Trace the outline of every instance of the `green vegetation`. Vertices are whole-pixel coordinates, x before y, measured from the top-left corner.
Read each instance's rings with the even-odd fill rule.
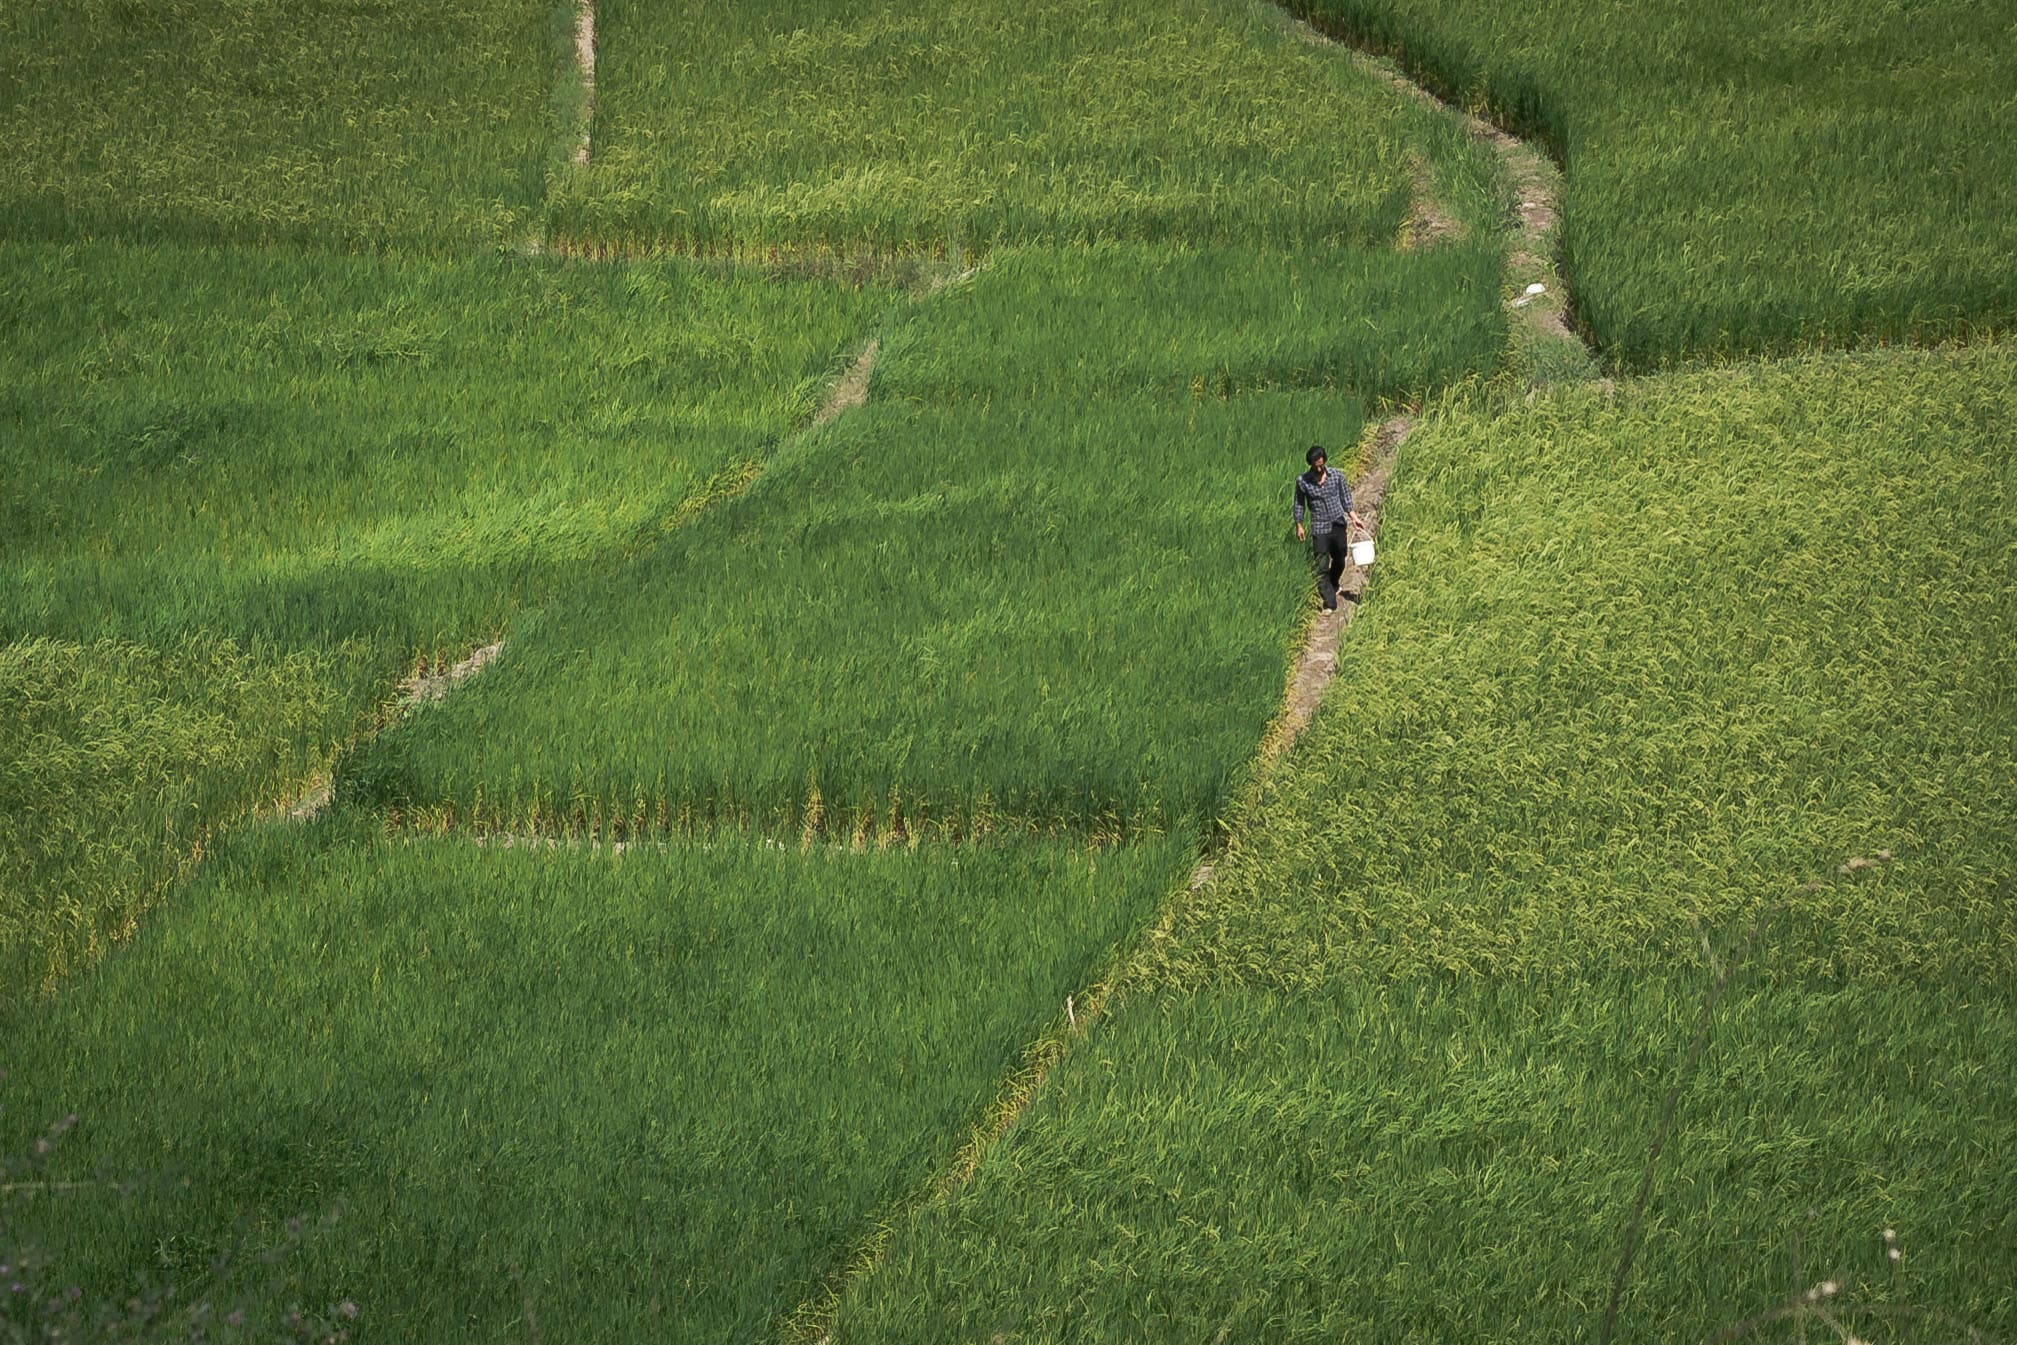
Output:
[[[253,805],[274,800],[330,753],[356,707],[374,694],[369,663],[341,656],[286,655],[193,636],[161,650],[108,641],[89,645],[40,639],[0,645],[0,1003],[15,999],[28,985],[50,985],[128,934],[208,832]]]
[[[555,236],[707,251],[771,247],[983,249],[1001,244],[1109,240],[1239,242],[1300,248],[1331,242],[1387,244],[1408,210],[1411,111],[1374,82],[1300,44],[1255,7],[1198,0],[1148,7],[1111,0],[1003,4],[972,0],[923,7],[884,0],[759,0],[702,8],[610,0],[598,6],[597,116],[592,169],[561,180],[552,215]]]
[[[1347,448],[1358,440],[1362,407],[1337,384],[1394,392],[1489,369],[1502,337],[1490,252],[1478,249],[1269,268],[1239,254],[1159,256],[1134,249],[1004,256],[958,290],[919,305],[890,333],[869,407],[795,443],[746,495],[537,621],[481,682],[374,746],[351,778],[378,803],[453,807],[485,828],[731,818],[776,828],[981,830],[992,824],[1114,832],[1208,818],[1221,806],[1277,704],[1294,615],[1310,600],[1304,550],[1287,539],[1288,478],[1312,439]]]
[[[833,1342],[1309,1341],[1595,1340],[1665,1094],[1694,1030],[1707,972],[1589,980],[1429,978],[1388,986],[1352,979],[1303,996],[1236,988],[1134,1000],[1073,1050],[1032,1113],[967,1188],[922,1212],[844,1302]],[[1867,1305],[1933,1307],[2006,1337],[2017,1233],[2006,1147],[2017,1121],[2006,1065],[2017,1046],[2017,1000],[2007,986],[1900,980],[1897,984],[1735,990],[1681,1099],[1620,1320],[1619,1340],[1698,1342],[1831,1277],[1843,1287],[1834,1304],[1865,1339],[1961,1341],[1967,1333],[1862,1313]],[[1905,1257],[1891,1268],[1879,1234],[1897,1229]],[[1783,1324],[1750,1339],[1793,1341]]]
[[[1172,955],[1180,978],[1231,973],[1290,987],[1367,974],[1555,972],[1661,966],[1698,941],[1696,921],[1725,937],[1763,903],[1853,857],[1889,848],[1900,858],[1882,880],[1793,898],[1791,917],[1805,932],[1777,971],[1817,975],[2007,975],[2016,949],[2017,685],[2009,652],[2017,629],[2017,441],[2003,411],[2017,398],[2017,363],[1998,345],[1963,351],[1812,359],[1554,395],[1493,418],[1452,411],[1415,434],[1383,530],[1381,586],[1340,659],[1336,690],[1210,897],[1194,908]]]
[[[421,247],[457,251],[519,244],[540,226],[539,210],[578,92],[571,87],[570,5],[544,0],[417,0],[397,7],[343,0],[21,0],[0,13],[0,138],[9,148],[8,174],[0,190],[0,238],[309,244],[356,250]]]
[[[1697,1340],[1834,1277],[1845,1322],[1916,1307],[2013,1334],[2017,1007],[2017,530],[2012,346],[1826,357],[1506,396],[1539,374],[1595,371],[1508,335],[1504,189],[1466,133],[1246,2],[747,0],[722,8],[600,4],[594,165],[565,163],[581,113],[562,3],[35,0],[0,17],[0,119],[20,166],[0,197],[0,1161],[59,1131],[62,1145],[0,1175],[0,1262],[36,1245],[111,1314],[145,1280],[196,1288],[221,1252],[296,1241],[288,1216],[342,1209],[289,1263],[304,1304],[362,1303],[361,1330],[389,1339],[768,1339],[843,1292],[835,1340],[1592,1339],[1634,1231],[1619,1340]],[[1771,13],[1547,3],[1507,18],[1427,0],[1308,2],[1547,139],[1569,174],[1565,252],[1580,314],[1616,364],[1994,328],[2013,313],[2008,19],[1959,0],[1865,15],[1822,0]],[[1313,439],[1347,467],[1368,419],[1426,400],[1383,510],[1380,566],[1316,723],[1247,790],[1311,588],[1286,520],[1289,477]],[[510,628],[502,657],[442,703],[371,721],[395,674]],[[952,1155],[1066,1041],[1064,1060],[969,1185],[944,1190]],[[812,426],[819,398],[871,339],[881,342],[868,406]],[[343,745],[332,815],[261,821]],[[1456,216],[1455,239],[1410,251],[1426,188]],[[1133,948],[1088,1037],[1082,990]],[[1737,963],[1708,1037],[1694,1036],[1706,991]],[[596,266],[539,253],[703,255]],[[1216,876],[1187,888],[1208,837]]]
[[[968,1188],[917,1212],[843,1304],[836,1340],[1591,1338],[1603,1316],[1669,1086],[1685,1081],[1623,1304],[1619,1340],[1699,1340],[1833,1277],[1847,1311],[1912,1304],[2006,1335],[2017,1322],[2017,1198],[2005,1158],[2017,1119],[2007,1066],[2017,1045],[2013,683],[2017,539],[2007,407],[2017,390],[2010,348],[1822,358],[1551,394],[1494,415],[1447,405],[1411,437],[1383,521],[1381,570],[1319,717],[1270,781],[1214,877],[1132,967],[1122,1008],[1094,1031]],[[1690,1044],[1713,978],[1735,963],[1737,976],[1692,1070]],[[1893,1272],[1878,1235],[1904,1229],[1908,1255]]]
[[[460,265],[113,246],[0,246],[0,470],[13,486],[0,501],[0,634],[167,641],[193,630],[226,633],[310,649],[339,636],[374,637],[404,654],[489,634],[563,575],[653,537],[684,503],[739,477],[811,412],[826,383],[891,302],[890,290],[669,265],[615,269],[500,261]]]
[[[362,1328],[386,1339],[493,1339],[525,1330],[522,1313],[574,1339],[762,1340],[774,1317],[817,1286],[876,1215],[922,1183],[984,1109],[1021,1049],[1116,943],[1128,937],[1192,862],[1189,835],[1106,852],[1027,843],[893,851],[781,851],[738,842],[591,852],[372,839],[341,818],[308,832],[241,831],[137,944],[48,1003],[0,1019],[10,1058],[0,1152],[22,1152],[50,1118],[79,1115],[48,1179],[135,1178],[132,1195],[89,1183],[16,1210],[91,1297],[117,1299],[134,1277],[200,1277],[213,1252],[338,1206],[342,1219],[295,1254],[305,1302],[356,1299]]]
[[[519,611],[661,536],[700,505],[742,486],[759,460],[807,417],[840,363],[893,300],[892,290],[668,265],[607,269],[497,261],[460,265],[147,247],[0,244],[0,434],[0,622],[6,810],[0,945],[8,980],[51,982],[149,906],[201,836],[325,758],[415,658],[487,640]]]
[[[1763,7],[1732,0],[1658,0],[1627,6],[1570,0],[1498,7],[1453,0],[1295,0],[1295,9],[1392,51],[1406,68],[1457,102],[1481,100],[1520,132],[1539,135],[1567,168],[1568,198],[1561,243],[1580,319],[1613,361],[1635,368],[1690,355],[1783,349],[1815,339],[1832,343],[1936,337],[2010,325],[2017,308],[2017,120],[2017,29],[2006,6],[1967,0],[1875,6],[1819,0]]]
[[[1060,399],[1144,395],[1166,404],[1221,400],[1244,393],[1301,389],[1352,393],[1371,405],[1416,399],[1448,384],[1492,372],[1506,339],[1506,322],[1497,302],[1499,258],[1491,241],[1412,252],[1340,250],[1309,258],[1227,248],[1195,249],[1127,245],[1065,250],[1029,249],[999,251],[970,282],[936,294],[888,332],[874,387],[877,400],[929,405],[1056,404]],[[1291,475],[1300,456],[1291,444],[1269,443],[1278,455],[1286,451]],[[1138,463],[1138,454],[1106,449],[1115,463]],[[1286,483],[1274,483],[1269,498],[1286,493]],[[1323,426],[1340,444],[1348,436]]]

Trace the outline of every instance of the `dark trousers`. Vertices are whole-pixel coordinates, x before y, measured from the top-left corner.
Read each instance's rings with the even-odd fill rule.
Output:
[[[1350,562],[1350,546],[1347,529],[1341,526],[1322,532],[1312,532],[1311,539],[1318,592],[1325,610],[1336,610],[1340,583]]]

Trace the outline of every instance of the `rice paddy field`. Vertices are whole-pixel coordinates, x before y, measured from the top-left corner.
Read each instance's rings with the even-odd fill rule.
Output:
[[[426,0],[396,7],[345,0],[149,0],[34,0],[0,13],[0,138],[10,146],[10,167],[0,191],[0,238],[306,246],[351,251],[516,247],[538,231],[548,175],[566,162],[562,136],[581,98],[572,73],[572,6],[540,0]]]
[[[751,841],[599,852],[382,839],[365,825],[241,832],[131,950],[53,1005],[21,1007],[1,1021],[12,1071],[80,1116],[63,1143],[65,1171],[134,1174],[65,1199],[44,1244],[72,1282],[118,1284],[139,1266],[165,1278],[202,1276],[215,1255],[278,1238],[289,1217],[342,1211],[291,1259],[301,1302],[357,1301],[363,1329],[382,1339],[480,1339],[525,1332],[525,1314],[575,1338],[763,1339],[774,1314],[815,1290],[875,1214],[921,1181],[963,1135],[963,1122],[1089,968],[1153,908],[1194,849],[1188,836],[1107,852],[1025,842],[924,852],[777,851]]]
[[[556,580],[655,537],[686,502],[739,477],[810,417],[826,386],[875,329],[897,292],[881,285],[712,272],[693,266],[600,269],[549,262],[387,260],[159,247],[0,245],[0,309],[12,337],[0,353],[0,462],[14,486],[0,515],[0,634],[155,640],[195,628],[302,647],[334,635],[387,639],[409,651],[490,632]]]
[[[2007,346],[1962,351],[1807,359],[1549,395],[1506,413],[1440,409],[1411,440],[1389,506],[1382,586],[1341,651],[1338,683],[1206,886],[1132,962],[1125,997],[964,1189],[916,1213],[842,1304],[835,1339],[1590,1339],[1621,1282],[1615,1340],[1704,1340],[1833,1280],[1841,1319],[1872,1340],[2003,1338],[2017,1309],[2009,1150],[2017,1131],[2013,778],[2017,717],[2010,697],[2017,541],[2007,407],[2017,389]],[[1667,1130],[1628,1275],[1619,1272],[1654,1139]]]
[[[1000,244],[1113,240],[1310,246],[1391,241],[1408,212],[1409,109],[1375,85],[1292,41],[1264,10],[1199,0],[1147,8],[1108,0],[1073,5],[1049,0],[1008,8],[982,0],[918,7],[882,0],[748,1],[707,9],[614,2],[598,9],[597,117],[591,170],[561,184],[552,223],[560,238],[714,252],[781,246],[849,251],[863,246],[981,251]]]
[[[1200,823],[1217,813],[1279,700],[1286,648],[1308,582],[1288,531],[1281,447],[1324,438],[1347,460],[1360,438],[1365,402],[1349,388],[1396,395],[1487,371],[1504,339],[1489,251],[1377,255],[1287,276],[1246,256],[1203,254],[1165,263],[1133,248],[1114,255],[1019,254],[912,310],[889,330],[867,408],[792,443],[747,494],[543,617],[479,684],[375,744],[352,775],[375,803],[498,827],[575,828],[749,820],[794,835],[803,829],[968,831],[993,825],[1117,833]]]
[[[1504,8],[1458,0],[1300,0],[1292,7],[1318,24],[1381,48],[1446,98],[1479,105],[1547,146],[1566,171],[1567,196],[1559,246],[1572,280],[1577,319],[1614,365],[1642,370],[1705,353],[1741,355],[1818,343],[1834,346],[1932,339],[2009,328],[2017,312],[2017,210],[2017,100],[2017,16],[2005,5],[1968,0],[1872,7],[1817,0],[1762,8],[1729,0],[1664,0],[1628,6],[1567,0]]]
[[[1544,141],[1568,184],[1558,239],[1517,233],[1526,186],[1465,125],[1265,4],[737,3],[705,9],[597,5],[593,103],[572,69],[574,7],[537,0],[133,5],[35,0],[0,15],[0,118],[19,168],[0,189],[0,1337],[356,1340],[1976,1340],[2016,1336],[2017,520],[2005,154],[2009,15],[1965,0],[1866,15],[1829,0],[1770,14],[1554,1],[1517,17],[1425,0],[1297,7]],[[1310,728],[1273,756],[1314,602],[1288,490],[1311,441],[1357,477],[1382,418],[1414,416],[1380,510],[1380,554]],[[1510,300],[1553,245],[1594,349],[1542,350]],[[452,687],[443,670],[479,646],[495,660]]]
[[[190,635],[159,647],[112,639],[85,642],[39,637],[0,644],[0,997],[13,998],[28,986],[49,987],[133,933],[141,916],[189,866],[204,835],[244,812],[292,793],[351,729],[353,718],[381,694],[368,652],[340,642],[323,650],[290,652],[222,637]]]

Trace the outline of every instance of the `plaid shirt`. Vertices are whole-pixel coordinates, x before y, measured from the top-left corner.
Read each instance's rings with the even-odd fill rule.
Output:
[[[1293,515],[1296,525],[1302,525],[1307,506],[1311,533],[1323,536],[1349,517],[1353,506],[1351,491],[1342,474],[1329,469],[1321,483],[1317,480],[1315,469],[1311,468],[1295,480]]]

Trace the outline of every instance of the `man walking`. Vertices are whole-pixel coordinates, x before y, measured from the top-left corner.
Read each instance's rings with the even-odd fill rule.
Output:
[[[1339,585],[1349,561],[1349,537],[1347,523],[1364,528],[1363,522],[1353,510],[1351,492],[1341,474],[1328,472],[1325,450],[1319,445],[1312,445],[1305,456],[1309,469],[1295,480],[1293,514],[1298,540],[1305,538],[1304,516],[1307,508],[1318,590],[1325,611],[1336,611]]]

